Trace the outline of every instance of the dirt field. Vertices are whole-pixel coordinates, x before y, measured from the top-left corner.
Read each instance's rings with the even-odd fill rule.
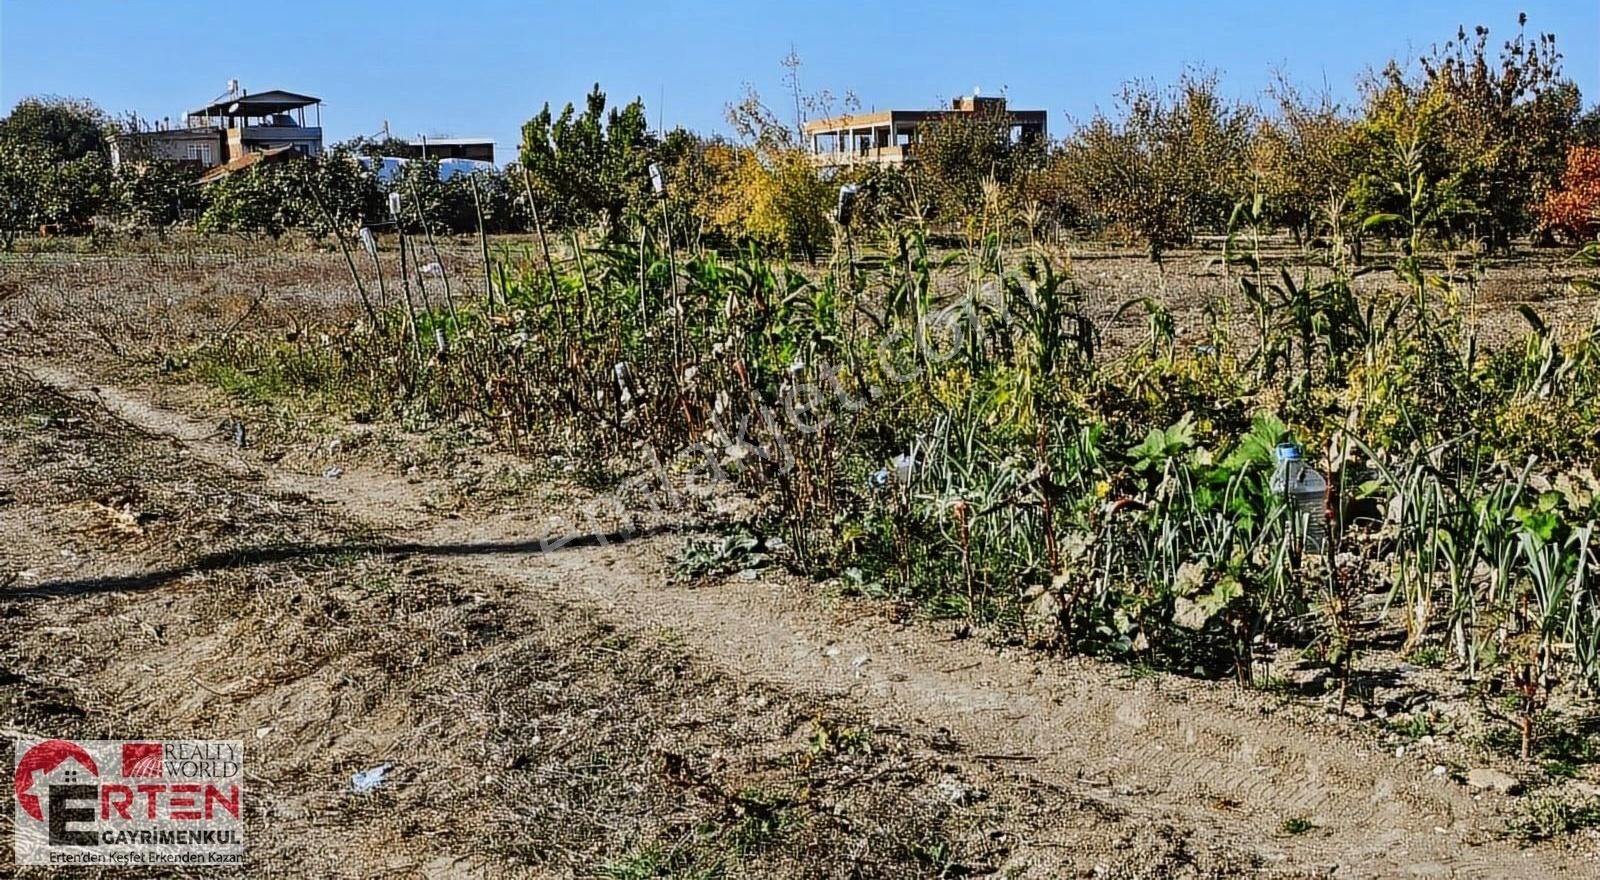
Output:
[[[244,739],[249,753],[249,876],[954,877],[1600,877],[1600,836],[1589,830],[1532,843],[1507,832],[1527,799],[1463,785],[1468,767],[1515,768],[1450,741],[1398,747],[1379,721],[1340,714],[1325,698],[1259,690],[953,638],[948,627],[774,572],[691,585],[669,578],[669,559],[686,540],[730,516],[727,498],[669,514],[598,496],[550,460],[517,460],[445,426],[336,423],[289,402],[246,403],[190,381],[171,365],[194,342],[245,327],[295,331],[354,313],[337,255],[153,255],[116,258],[47,256],[0,263],[0,733],[96,738],[169,737]],[[1230,286],[1202,254],[1166,266],[1107,256],[1078,259],[1075,271],[1108,310],[1132,294],[1157,294],[1188,325]],[[1485,323],[1514,327],[1513,303],[1536,301],[1552,323],[1587,320],[1592,304],[1561,298],[1565,270],[1550,260],[1492,270],[1481,287]],[[384,780],[371,795],[351,792],[352,774],[388,764]],[[1396,695],[1427,685],[1424,669],[1382,684]]]

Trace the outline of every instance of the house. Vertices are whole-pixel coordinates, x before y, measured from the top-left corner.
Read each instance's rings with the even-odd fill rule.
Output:
[[[974,95],[954,98],[950,109],[930,110],[891,110],[842,116],[805,123],[803,131],[814,162],[825,167],[845,167],[861,164],[898,166],[913,160],[919,128],[930,123],[967,115],[999,116],[1009,121],[1013,141],[1047,137],[1047,112],[1040,110],[1008,110],[1005,97],[981,97]]]
[[[437,138],[421,136],[413,139],[392,139],[385,144],[386,152],[394,158],[411,159],[465,159],[493,164],[494,160],[494,141],[486,138]]]
[[[308,157],[321,155],[323,148],[319,98],[278,90],[271,90],[252,95],[236,89],[237,94],[231,93],[189,113],[189,124],[214,128],[220,131],[226,161],[238,159],[249,153],[286,146]],[[314,108],[314,125],[306,125],[306,108]]]
[[[119,167],[125,163],[135,164],[152,161],[187,162],[207,169],[221,161],[221,142],[216,130],[208,128],[170,128],[163,125],[147,131],[117,133],[111,138],[110,151],[113,167]]]
[[[188,113],[182,128],[163,124],[149,130],[120,133],[112,138],[111,153],[113,165],[153,160],[191,162],[206,169],[238,162],[251,154],[284,148],[307,158],[323,153],[319,98],[275,89],[250,95],[233,80],[226,94]],[[313,124],[307,125],[306,109],[313,109]]]

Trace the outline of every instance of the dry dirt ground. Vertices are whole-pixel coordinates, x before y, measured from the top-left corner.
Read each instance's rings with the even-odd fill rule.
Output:
[[[1423,748],[1398,755],[1376,729],[1311,701],[952,638],[946,629],[776,574],[689,585],[667,578],[668,559],[703,522],[696,514],[647,513],[602,501],[559,477],[474,446],[425,456],[368,425],[324,425],[313,435],[274,434],[269,415],[205,389],[153,380],[161,354],[247,321],[284,328],[348,309],[330,259],[150,257],[119,261],[46,260],[0,266],[0,735],[244,739],[249,753],[249,876],[480,876],[1575,877],[1600,876],[1600,838],[1587,831],[1528,846],[1504,833],[1520,799],[1467,788]],[[350,792],[352,773],[391,765],[372,795]],[[226,418],[268,438],[239,448]],[[1142,279],[1143,265],[1103,264]]]

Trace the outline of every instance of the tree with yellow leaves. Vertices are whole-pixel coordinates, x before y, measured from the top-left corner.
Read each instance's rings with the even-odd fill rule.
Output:
[[[821,176],[806,152],[798,146],[796,135],[750,89],[743,100],[728,107],[728,120],[743,142],[736,146],[726,145],[706,158],[721,170],[708,206],[712,225],[730,239],[756,242],[812,258],[832,235],[827,213],[834,190]]]

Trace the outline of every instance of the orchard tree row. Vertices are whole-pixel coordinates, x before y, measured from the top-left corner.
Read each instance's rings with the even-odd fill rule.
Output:
[[[813,165],[797,129],[751,92],[726,110],[732,137],[675,130],[659,136],[649,130],[642,101],[609,110],[598,85],[579,110],[570,104],[556,115],[548,105],[524,127],[520,160],[555,222],[625,235],[625,219],[653,209],[647,165],[661,163],[677,234],[702,236],[715,245],[755,241],[794,253],[813,253],[831,240],[830,217],[839,185],[855,184],[867,195],[864,219],[888,221],[914,217],[946,233],[971,234],[984,216],[1007,215],[1014,232],[1101,235],[1142,243],[1154,258],[1207,232],[1222,233],[1235,205],[1260,198],[1264,219],[1303,243],[1336,233],[1354,242],[1411,223],[1445,244],[1476,241],[1502,251],[1521,238],[1585,240],[1596,234],[1600,197],[1600,107],[1584,111],[1578,87],[1563,76],[1554,36],[1520,34],[1496,47],[1483,27],[1459,33],[1409,71],[1393,61],[1360,84],[1353,107],[1308,94],[1283,78],[1254,105],[1227,100],[1214,73],[1191,71],[1169,86],[1138,80],[1124,86],[1113,109],[1082,122],[1058,143],[1016,142],[1004,115],[958,114],[919,130],[911,163],[904,167],[829,171]],[[797,103],[829,109],[829,96],[796,96]]]
[[[382,147],[357,138],[312,161],[259,167],[202,187],[195,168],[160,162],[125,163],[113,172],[108,142],[120,125],[87,100],[25,98],[0,123],[0,234],[7,246],[18,233],[191,225],[202,231],[279,233],[298,228],[316,235],[386,218],[385,195],[393,189],[438,232],[464,232],[513,231],[531,228],[535,210],[551,230],[583,229],[610,241],[631,240],[661,217],[676,238],[715,248],[756,243],[794,256],[813,256],[833,242],[833,211],[839,187],[853,183],[863,195],[857,223],[918,221],[937,233],[970,238],[997,225],[1005,235],[1101,237],[1140,244],[1152,257],[1227,227],[1235,204],[1255,203],[1257,221],[1283,230],[1301,244],[1337,236],[1359,254],[1363,239],[1413,228],[1447,245],[1472,241],[1503,251],[1519,240],[1587,241],[1600,229],[1600,107],[1584,111],[1578,87],[1563,75],[1554,36],[1521,34],[1496,45],[1482,26],[1438,46],[1412,70],[1392,62],[1362,82],[1353,106],[1305,93],[1283,78],[1254,104],[1226,99],[1214,74],[1193,70],[1167,86],[1143,80],[1125,84],[1112,109],[1080,122],[1058,142],[1015,141],[1004,115],[958,114],[919,130],[911,163],[902,168],[823,169],[812,161],[794,121],[782,119],[752,90],[726,108],[730,134],[651,130],[642,100],[614,108],[597,85],[580,107],[544,108],[524,125],[517,160],[502,170],[440,180],[432,163],[412,163],[385,183],[354,159]],[[830,113],[832,97],[794,95],[797,106]],[[663,194],[652,186],[652,164],[665,182]]]

